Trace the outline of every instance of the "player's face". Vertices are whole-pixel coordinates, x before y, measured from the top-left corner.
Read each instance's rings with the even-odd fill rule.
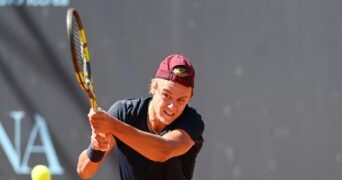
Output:
[[[192,89],[191,87],[187,87],[175,82],[161,79],[158,79],[157,84],[157,86],[152,94],[153,94],[153,106],[155,118],[165,125],[168,125],[172,123],[176,118],[180,116],[191,97],[192,93]]]

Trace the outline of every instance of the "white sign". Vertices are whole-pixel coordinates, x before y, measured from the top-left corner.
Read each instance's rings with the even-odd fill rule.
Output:
[[[11,141],[0,121],[0,145],[3,149],[6,155],[14,170],[18,174],[30,174],[32,167],[29,167],[29,163],[30,157],[32,153],[40,153],[45,154],[51,174],[60,175],[64,174],[64,170],[60,164],[54,147],[52,141],[45,119],[39,114],[34,115],[34,125],[28,137],[26,148],[25,148],[22,156],[21,151],[21,123],[25,115],[25,111],[13,111],[9,113],[11,117],[14,121],[14,142]],[[34,142],[38,137],[41,143],[40,145],[35,145]]]
[[[70,4],[69,0],[0,0],[0,6],[30,6],[37,7],[54,6],[58,7],[63,6],[67,6]]]

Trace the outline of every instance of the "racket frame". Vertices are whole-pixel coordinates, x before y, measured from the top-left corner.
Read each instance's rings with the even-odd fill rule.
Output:
[[[67,12],[66,20],[67,24],[67,30],[70,47],[72,56],[72,60],[75,72],[75,74],[79,84],[84,91],[87,95],[90,102],[92,108],[96,110],[98,109],[96,97],[94,90],[94,86],[91,72],[90,63],[90,58],[86,36],[86,34],[79,13],[73,8],[69,8]],[[77,50],[76,45],[74,41],[74,35],[73,31],[79,31],[79,37],[83,43],[82,44],[82,55],[83,59],[80,61],[84,61],[84,66],[87,66],[85,67],[80,67]],[[78,24],[79,30],[73,30],[73,21]],[[84,68],[86,68],[86,72],[84,74]]]

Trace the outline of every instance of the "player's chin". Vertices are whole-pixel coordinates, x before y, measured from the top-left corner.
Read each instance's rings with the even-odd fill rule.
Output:
[[[160,117],[160,122],[161,122],[166,125],[168,125],[172,123],[175,119],[175,118],[168,116],[165,117],[165,116],[161,118]]]

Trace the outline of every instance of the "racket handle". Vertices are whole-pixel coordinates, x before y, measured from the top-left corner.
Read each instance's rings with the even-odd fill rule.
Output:
[[[96,112],[98,110],[98,106],[96,100],[97,99],[91,98],[90,101],[92,109],[94,109]]]

